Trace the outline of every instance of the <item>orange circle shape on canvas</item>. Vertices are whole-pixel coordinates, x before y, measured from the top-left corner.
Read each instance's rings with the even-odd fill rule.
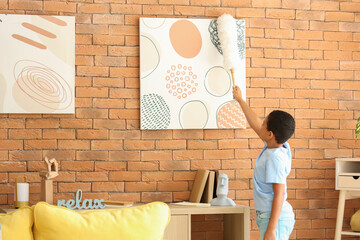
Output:
[[[197,27],[191,22],[187,20],[178,20],[171,26],[169,34],[171,43],[175,51],[181,56],[185,58],[192,58],[198,55],[201,49],[202,45],[202,40],[201,35]]]

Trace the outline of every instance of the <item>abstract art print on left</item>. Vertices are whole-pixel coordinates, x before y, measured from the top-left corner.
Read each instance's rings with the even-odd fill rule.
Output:
[[[75,109],[74,101],[75,99],[74,89],[75,81],[75,17],[69,16],[25,15],[0,14],[0,53],[0,113],[74,113]]]

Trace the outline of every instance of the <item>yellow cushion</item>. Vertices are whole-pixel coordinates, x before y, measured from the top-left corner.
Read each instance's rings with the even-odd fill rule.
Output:
[[[112,240],[116,239],[123,240],[161,240],[163,236],[165,228],[170,220],[170,212],[169,208],[165,203],[157,202],[135,207],[127,208],[80,211],[75,211],[62,207],[50,205],[44,202],[41,202],[35,205],[34,214],[34,234],[35,240]]]
[[[0,220],[2,235],[2,239],[5,240],[9,239],[33,240],[33,236],[32,229],[34,220],[33,219],[33,209],[29,207],[23,207],[10,213],[6,214],[0,214]]]
[[[351,217],[350,226],[351,224],[351,229],[354,231],[360,232],[360,210],[359,210]]]

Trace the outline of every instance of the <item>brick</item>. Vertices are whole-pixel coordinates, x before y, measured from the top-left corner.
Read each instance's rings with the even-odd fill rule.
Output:
[[[26,128],[58,128],[59,126],[59,119],[27,119],[26,122]]]
[[[346,12],[325,12],[325,21],[345,22],[350,22],[354,21],[354,17],[355,17],[354,13]]]
[[[8,4],[9,8],[9,9],[22,10],[43,10],[43,8],[42,1],[23,0],[22,0],[9,0]]]
[[[318,0],[320,1],[315,1],[311,2],[311,10],[319,10],[334,11],[338,11],[339,9],[339,4],[338,2],[330,1],[324,1]]]
[[[295,0],[285,0],[283,1],[282,2],[282,8],[299,9],[304,9],[309,10],[310,8],[310,0],[305,0],[300,2]]]
[[[157,185],[155,182],[126,182],[125,185],[125,192],[137,192],[142,191],[140,192],[147,191],[156,191]]]
[[[324,51],[324,55],[323,59],[338,60],[352,60],[352,52],[350,51]]]
[[[124,149],[127,150],[147,150],[154,149],[154,141],[148,140],[125,140],[124,143]]]
[[[43,132],[43,139],[75,139],[75,131],[72,129],[44,129]]]
[[[266,71],[266,77],[275,78],[295,78],[295,70],[291,69],[284,69],[278,68],[280,69],[275,69],[267,68]]]
[[[340,4],[340,10],[343,12],[360,12],[360,3],[354,2],[343,2],[341,3]]]
[[[109,32],[108,26],[104,24],[99,24],[95,25],[89,24],[76,24],[76,34],[82,33],[83,34],[108,34]]]
[[[200,150],[178,150],[173,152],[173,160],[193,160],[204,159],[204,151]]]
[[[337,120],[311,120],[311,128],[318,128],[322,129],[324,128],[335,129],[339,128],[339,121]]]
[[[253,28],[268,28],[266,29],[275,28],[279,28],[279,20],[271,19],[255,18],[251,18],[250,21],[250,27]]]
[[[344,82],[340,82],[340,89],[343,90],[360,90],[360,86],[359,86],[358,82],[354,81],[342,81]]]
[[[288,19],[295,19],[295,10],[279,9],[266,9],[266,18],[271,18]]]
[[[281,8],[281,1],[279,0],[269,1],[257,0],[253,0],[252,3],[252,7],[267,8]]]
[[[169,15],[173,14],[173,6],[161,5],[143,5],[143,14],[146,15]],[[215,0],[217,1],[219,0]],[[210,2],[209,3],[210,5]]]
[[[325,98],[328,99],[338,99],[347,100],[352,99],[352,95],[350,91],[346,91],[332,90],[325,90]]]
[[[352,139],[353,135],[353,132],[351,130],[347,130],[329,129],[325,129],[324,132],[324,136],[325,138],[338,139]]]
[[[127,163],[129,172],[130,171],[158,171],[159,169],[159,161],[153,161],[151,162],[129,162]],[[167,162],[169,161],[164,161],[160,163]]]
[[[25,172],[26,170],[26,162],[22,162],[16,161],[18,162],[9,161],[11,162],[6,161],[6,162],[1,161],[0,164],[0,172],[8,172],[12,171],[19,172]],[[10,192],[13,193],[13,190]]]
[[[154,131],[150,130],[145,130],[143,131],[142,132],[142,138],[145,139],[170,139],[172,138],[172,134],[171,130],[158,130]],[[187,143],[184,141],[178,141],[180,142]],[[165,142],[164,140],[163,142]]]
[[[190,161],[161,161],[160,164],[160,170],[165,171],[172,171],[176,170],[181,171],[190,170]]]
[[[295,68],[304,69],[309,69],[310,67],[310,60],[304,60],[286,59],[282,59],[281,62],[281,66],[284,68],[292,68],[297,69]]]
[[[95,119],[94,122],[94,129],[98,128],[99,129],[124,129],[125,127],[125,121],[123,120],[117,120]]]
[[[42,133],[40,129],[9,129],[9,134],[8,138],[11,139],[40,139],[42,135]],[[4,134],[0,134],[1,135],[5,137],[2,137],[0,136],[1,139],[6,139],[7,133],[7,132],[2,133]]]
[[[336,42],[317,41],[310,41],[310,44],[309,49],[318,50],[333,50],[338,48],[338,43]]]
[[[115,171],[125,171],[126,169],[126,162],[95,162],[95,171],[110,171],[108,170]]]
[[[234,138],[234,131],[230,129],[220,129],[218,130],[204,130],[204,139],[208,140],[209,139],[230,139]]]
[[[280,61],[279,59],[275,59],[257,58],[252,58],[251,63],[252,61],[251,66],[254,67],[268,67],[279,68],[280,66]]]
[[[120,171],[119,171],[111,171],[109,174],[109,180],[112,181],[140,181],[141,179],[141,173],[139,172]]]
[[[87,76],[109,76],[109,69],[108,67],[104,67],[86,66],[78,66],[77,69],[77,73],[78,75]]]
[[[142,14],[142,7],[141,5],[131,4],[111,4],[111,13],[126,14]]]
[[[234,150],[229,149],[227,150],[204,150],[204,159],[233,159],[234,157]]]
[[[91,139],[89,140],[98,139],[107,139],[108,137],[108,131],[106,130],[91,130],[79,129],[76,131],[77,139]]]
[[[80,172],[76,174],[76,181],[79,182],[94,182],[107,181],[108,179],[108,174],[105,172]]]
[[[109,55],[112,56],[121,56],[125,57],[135,56],[139,56],[139,49],[138,47],[120,46],[110,46],[109,49]]]
[[[132,68],[126,67],[128,68],[120,67],[110,67],[110,77],[139,77],[139,69],[137,68]]]
[[[315,40],[323,40],[323,33],[322,31],[318,31],[300,30],[295,30],[295,39]]]
[[[90,3],[92,4],[84,3],[79,3],[78,6],[77,12],[80,13],[108,13],[110,12],[110,8],[109,4],[98,4]],[[94,23],[96,23],[95,21]]]
[[[125,57],[120,57],[102,56],[95,56],[95,65],[98,66],[126,66],[126,61]]]
[[[125,41],[125,37],[123,36],[105,35],[101,35],[95,34],[93,37],[94,44],[105,45],[124,45]],[[107,53],[107,49],[102,46],[100,46],[100,50],[105,51],[103,54],[100,55],[106,55]],[[97,57],[100,54],[96,54]],[[82,51],[86,51],[85,49]],[[96,45],[92,46],[95,47]]]
[[[294,137],[299,139],[303,138],[312,139],[317,139],[325,137],[322,129],[305,129],[297,130],[296,128],[295,132],[295,136]]]
[[[309,25],[308,21],[300,20],[293,20],[281,19],[280,22],[280,28],[285,29],[301,29],[306,30],[304,29],[309,29]]]
[[[310,21],[310,30],[317,31],[338,31],[339,29],[339,25],[338,23],[330,22],[324,22],[314,21]]]
[[[124,192],[125,186],[124,188],[125,184],[122,182],[96,182],[92,183],[92,191],[97,192],[104,192],[102,191],[111,192]]]
[[[58,143],[58,148],[61,149],[67,149],[84,150],[89,150],[90,148],[90,141],[88,140],[59,140]]]
[[[172,160],[172,152],[170,151],[142,151],[141,154],[141,159],[145,161],[157,161],[168,160]]]
[[[94,161],[62,161],[61,164],[61,170],[64,171],[73,171],[86,172],[93,171],[94,169]]]
[[[138,130],[129,130],[125,131],[121,130],[122,131],[116,130],[111,130],[110,133],[110,139],[140,139],[140,131]]]
[[[309,100],[305,99],[280,99],[280,108],[292,108],[292,107],[297,109],[304,108],[309,108]]]
[[[60,127],[63,128],[91,128],[92,124],[92,120],[90,119],[60,119]]]
[[[192,160],[191,163],[191,170],[206,169],[212,169],[210,170],[220,169],[221,167],[221,161],[219,160]]]
[[[161,182],[166,181],[164,182],[171,180],[172,178],[172,174],[171,172],[167,172],[163,171],[164,172],[143,172],[142,174],[142,178],[141,180],[145,182],[149,182],[156,181]]]
[[[87,192],[91,190],[91,183],[59,183],[59,192],[76,192],[77,190],[78,189],[82,189],[85,193],[87,190]]]
[[[109,152],[109,160],[112,161],[120,161],[124,160],[129,161],[139,161],[140,159],[140,151],[113,151]]]
[[[25,140],[24,143],[24,149],[57,149],[57,141],[55,140]]]
[[[309,79],[324,79],[325,75],[325,71],[323,70],[302,70],[298,69],[296,73],[296,78]]]
[[[323,119],[324,115],[324,111],[323,110],[315,109],[295,109],[295,115],[297,119]]]
[[[315,20],[324,21],[325,17],[325,12],[323,11],[307,11],[297,10],[296,13],[296,19],[303,20]]]
[[[164,193],[156,192],[142,192],[141,194],[141,198],[142,202],[146,202],[144,203],[157,201],[166,202],[173,202],[172,197],[172,193],[168,192],[162,192]]]
[[[157,140],[156,143],[156,149],[163,149],[161,150],[168,149],[176,149],[178,150],[187,148],[186,147],[186,141],[184,140]]]
[[[283,49],[308,49],[308,44],[309,46],[308,40],[281,40],[280,48],[281,47]]]
[[[236,8],[236,18],[242,18],[251,17],[264,18],[265,16],[265,9],[259,8]]]
[[[266,98],[294,98],[294,90],[292,89],[265,89],[265,92]]]
[[[80,108],[76,109],[76,117],[79,118],[108,118],[108,110],[104,109],[97,109],[85,108],[79,109]]]
[[[309,88],[310,86],[310,80],[302,79],[282,79],[281,84],[281,88]],[[281,98],[280,101],[282,100]]]
[[[320,105],[322,108],[323,109],[337,109],[339,108],[339,104],[337,100],[323,100],[311,99],[310,102],[310,108],[314,109],[318,109]]]
[[[76,13],[76,3],[62,2],[58,2],[52,1],[50,2],[44,2],[44,6],[43,7],[45,11],[49,11],[64,12]]]
[[[338,61],[324,60],[315,60],[311,62],[311,68],[314,69],[339,69],[339,63]],[[326,81],[329,83],[332,81]]]
[[[188,183],[186,182],[176,182],[170,181],[172,182],[159,182],[158,185],[158,191],[162,192],[166,192],[170,191],[173,192],[184,191],[188,190]]]
[[[106,151],[77,151],[76,154],[76,160],[81,160],[81,161],[85,160],[102,161],[107,161],[108,159],[108,152]]]

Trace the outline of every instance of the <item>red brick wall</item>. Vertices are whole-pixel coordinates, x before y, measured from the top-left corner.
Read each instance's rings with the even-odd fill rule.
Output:
[[[143,202],[158,200],[168,202],[188,199],[195,172],[199,168],[219,169],[230,177],[229,194],[237,203],[253,206],[251,180],[255,159],[263,145],[251,129],[241,130],[185,130],[139,131],[139,35],[138,21],[140,16],[215,18],[224,12],[246,20],[247,48],[247,101],[261,117],[273,110],[280,108],[289,112],[296,118],[297,126],[294,137],[290,142],[293,149],[293,169],[288,180],[288,195],[296,213],[296,224],[292,239],[333,239],[337,206],[338,192],[334,190],[334,157],[360,157],[359,143],[355,144],[354,135],[355,120],[360,114],[360,1],[276,0],[108,0],[58,1],[0,0],[0,13],[68,15],[76,15],[76,115],[56,115],[34,114],[29,115],[9,114],[0,114],[0,206],[13,204],[14,177],[26,175],[31,183],[31,203],[38,201],[40,189],[38,171],[45,169],[43,157],[55,157],[60,163],[60,174],[55,183],[55,199],[73,198],[76,189],[81,188],[86,198],[99,198]],[[222,226],[219,216],[200,216],[193,219],[194,239],[220,239]],[[251,239],[259,239],[253,210]],[[359,205],[350,201],[347,205],[346,216],[350,216]]]

